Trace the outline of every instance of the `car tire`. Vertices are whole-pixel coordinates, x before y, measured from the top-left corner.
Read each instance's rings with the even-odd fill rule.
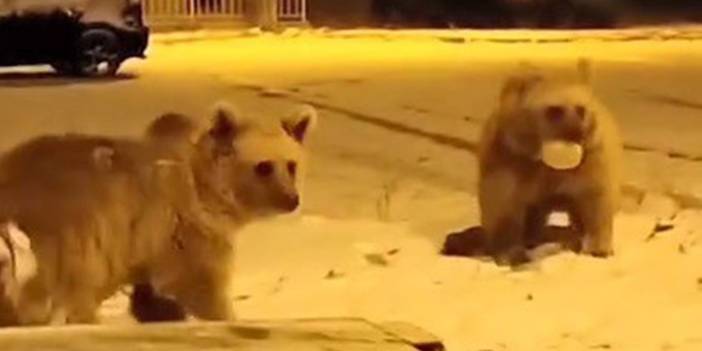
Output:
[[[76,74],[86,77],[105,77],[114,76],[118,70],[122,62],[119,41],[117,36],[112,30],[101,29],[89,29],[83,32],[78,40],[77,47],[77,57],[74,65]]]

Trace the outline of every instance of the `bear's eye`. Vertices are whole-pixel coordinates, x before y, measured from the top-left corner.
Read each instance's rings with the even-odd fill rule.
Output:
[[[290,175],[294,177],[296,175],[297,171],[297,163],[293,161],[289,161],[287,164],[287,168]]]
[[[268,177],[272,175],[274,171],[274,167],[272,162],[270,161],[262,161],[264,162],[259,162],[255,167],[255,172],[258,176],[263,177]]]
[[[562,120],[564,118],[565,114],[565,109],[561,106],[555,105],[551,105],[553,106],[548,106],[545,111],[546,118],[550,121],[553,122],[558,122]]]

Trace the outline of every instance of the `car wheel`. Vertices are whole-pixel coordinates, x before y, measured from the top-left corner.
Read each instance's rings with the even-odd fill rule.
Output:
[[[89,77],[105,77],[115,75],[121,64],[120,50],[118,38],[112,31],[105,29],[89,29],[82,33],[78,41],[77,50],[76,70],[79,75]]]

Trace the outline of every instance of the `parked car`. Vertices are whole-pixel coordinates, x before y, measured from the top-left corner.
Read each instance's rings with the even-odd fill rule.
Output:
[[[141,2],[137,0],[86,0],[82,3],[74,2],[62,5],[54,3],[48,4],[50,0],[40,0],[30,4],[30,0],[14,0],[12,8],[3,8],[0,3],[0,66],[35,65],[50,64],[59,74],[93,77],[114,75],[125,60],[133,57],[144,58],[149,36],[149,29],[144,22]],[[45,2],[38,6],[37,2]]]

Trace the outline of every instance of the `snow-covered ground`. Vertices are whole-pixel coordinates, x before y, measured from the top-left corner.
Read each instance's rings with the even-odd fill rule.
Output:
[[[35,133],[67,130],[125,135],[137,133],[150,118],[167,110],[201,114],[216,98],[232,99],[247,112],[267,117],[279,116],[295,102],[313,103],[321,109],[321,124],[310,145],[311,161],[301,215],[248,227],[239,237],[236,295],[239,316],[244,319],[340,316],[361,316],[377,321],[399,320],[412,322],[440,336],[451,350],[699,350],[702,346],[702,212],[702,168],[697,159],[702,153],[702,100],[698,93],[702,80],[702,42],[674,34],[637,36],[612,32],[562,39],[572,33],[491,32],[335,32],[294,30],[277,35],[248,32],[233,38],[205,33],[199,37],[171,35],[156,38],[146,61],[126,64],[124,79],[108,82],[60,81],[31,69],[0,73],[1,124],[0,147],[5,148]],[[617,221],[617,256],[606,261],[564,254],[553,257],[526,271],[511,272],[479,260],[441,257],[438,253],[442,240],[449,232],[478,224],[475,194],[475,160],[471,151],[504,74],[523,58],[554,69],[570,68],[581,55],[595,59],[597,91],[618,116],[628,148],[626,181],[631,191],[626,208]],[[105,304],[106,321],[120,320],[124,313],[124,296]],[[672,229],[654,234],[657,222],[671,219]],[[501,40],[472,40],[480,36]]]

